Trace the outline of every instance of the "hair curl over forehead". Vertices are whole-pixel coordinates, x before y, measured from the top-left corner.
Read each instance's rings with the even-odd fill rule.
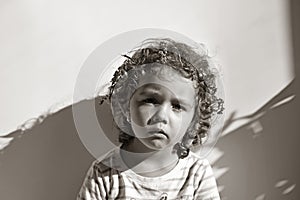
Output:
[[[111,81],[111,85],[109,88],[109,94],[105,97],[110,100],[111,100],[112,108],[121,107],[121,109],[114,114],[114,119],[119,127],[120,131],[119,141],[122,143],[127,143],[135,137],[127,133],[120,126],[130,126],[126,118],[126,113],[129,109],[129,103],[131,96],[136,89],[139,79],[150,70],[150,65],[156,63],[163,64],[161,66],[168,66],[175,70],[184,77],[193,81],[193,84],[197,92],[195,116],[191,124],[186,133],[185,138],[193,140],[193,145],[201,144],[202,138],[206,137],[211,126],[213,116],[217,114],[222,114],[224,101],[220,98],[216,96],[217,89],[216,80],[217,71],[211,61],[204,46],[200,48],[195,49],[185,44],[169,39],[156,39],[158,38],[145,40],[141,46],[131,52],[132,56],[128,55],[123,55],[126,59],[123,63],[115,72]]]

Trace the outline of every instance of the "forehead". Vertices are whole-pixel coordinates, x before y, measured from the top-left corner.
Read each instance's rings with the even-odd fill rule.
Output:
[[[157,70],[153,70],[146,73],[139,79],[138,84],[136,90],[139,90],[139,92],[148,91],[165,91],[167,90],[172,93],[176,96],[180,97],[185,97],[189,98],[194,99],[195,95],[195,89],[191,80],[183,77],[180,73],[170,67],[166,66],[162,66],[164,67],[160,67],[158,71]],[[156,67],[155,65],[154,68]]]
[[[150,82],[157,83],[163,81],[167,82],[171,82],[174,84],[180,84],[180,82],[187,84],[191,84],[191,80],[186,78],[178,71],[169,66],[157,63],[151,63],[153,64],[148,64],[143,66],[143,68],[144,74],[140,77],[139,78],[138,82],[140,86],[146,82]]]

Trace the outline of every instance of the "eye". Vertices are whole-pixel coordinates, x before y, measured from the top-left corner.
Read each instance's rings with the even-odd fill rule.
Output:
[[[156,104],[159,102],[154,98],[146,98],[142,100],[142,103],[149,104]]]
[[[172,105],[172,108],[176,111],[182,111],[183,109],[183,107],[178,103],[176,103]]]

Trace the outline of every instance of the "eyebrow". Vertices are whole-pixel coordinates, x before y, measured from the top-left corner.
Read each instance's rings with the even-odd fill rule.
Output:
[[[154,94],[159,94],[160,90],[158,87],[152,86],[150,87],[144,88],[142,92],[139,93],[139,95],[148,95],[149,93]]]
[[[194,104],[192,104],[188,103],[186,99],[181,99],[177,98],[176,101],[177,102],[182,105],[189,108],[192,108]]]

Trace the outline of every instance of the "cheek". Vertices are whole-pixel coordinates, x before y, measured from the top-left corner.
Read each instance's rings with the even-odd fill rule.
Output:
[[[182,136],[186,133],[186,131],[190,125],[192,121],[194,115],[192,114],[194,114],[192,111],[191,113],[187,113],[182,115],[179,117],[177,117],[177,119],[173,121],[173,126],[177,131],[178,129],[178,134]]]
[[[146,106],[140,106],[134,105],[136,106],[131,106],[130,114],[131,116],[131,121],[132,121],[136,124],[140,126],[144,126],[147,125],[147,121],[148,121],[151,115],[151,108]]]
[[[193,119],[194,117],[194,113],[195,115],[194,111],[191,111],[191,112],[187,114],[188,115],[184,117],[184,120],[185,124],[189,125]]]

